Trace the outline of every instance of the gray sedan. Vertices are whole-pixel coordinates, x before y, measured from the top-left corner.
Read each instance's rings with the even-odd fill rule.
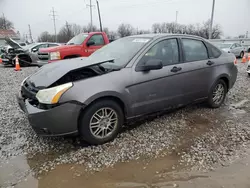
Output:
[[[217,44],[218,47],[222,50],[229,53],[233,53],[236,57],[238,57],[242,58],[244,55],[244,51],[245,51],[243,46],[237,43],[220,43],[222,44]]]
[[[79,58],[55,62],[44,66],[36,73],[25,79],[21,85],[21,90],[18,96],[18,101],[21,108],[26,114],[33,129],[39,134],[45,136],[52,136],[78,134],[85,140],[91,144],[103,144],[115,138],[121,129],[123,124],[135,118],[160,111],[169,110],[195,102],[206,102],[210,108],[219,108],[224,101],[226,94],[234,85],[237,75],[236,59],[234,55],[220,50],[202,38],[185,35],[167,35],[153,34],[126,37],[115,41],[97,51],[87,58]]]

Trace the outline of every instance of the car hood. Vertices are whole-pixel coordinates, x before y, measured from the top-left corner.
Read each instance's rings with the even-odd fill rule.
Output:
[[[76,46],[80,46],[78,45],[61,45],[63,46],[59,46],[47,48],[43,48],[38,51],[42,52],[56,52],[57,51],[66,50]]]
[[[223,48],[220,50],[222,50],[226,52],[230,52],[230,48]]]
[[[51,85],[57,81],[62,77],[68,73],[72,71],[86,67],[89,67],[95,65],[101,64],[107,62],[111,62],[115,59],[114,58],[104,59],[100,59],[88,57],[82,57],[78,58],[63,60],[45,65],[37,72],[29,77],[27,80],[29,82],[35,87],[40,88],[40,89],[49,87]]]
[[[6,43],[10,46],[15,49],[19,49],[19,48],[23,49],[19,44],[12,39],[8,37],[6,37],[5,40]]]

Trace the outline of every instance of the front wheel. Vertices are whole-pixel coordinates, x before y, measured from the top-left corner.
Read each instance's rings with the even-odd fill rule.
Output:
[[[82,138],[83,139],[90,144],[96,145],[103,144],[112,140],[117,136],[121,129],[124,121],[124,116],[123,111],[120,106],[120,105],[115,102],[116,101],[108,100],[101,100],[94,103],[85,110],[81,115],[79,125],[79,131]]]
[[[227,88],[226,84],[224,80],[221,79],[217,81],[213,86],[210,91],[208,101],[208,105],[212,108],[219,108],[221,106],[225,99],[227,92]]]

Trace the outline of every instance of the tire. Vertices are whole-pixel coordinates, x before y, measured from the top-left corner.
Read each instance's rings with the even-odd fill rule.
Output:
[[[243,58],[244,54],[243,50],[240,54],[240,58]]]
[[[99,145],[113,140],[117,136],[121,129],[124,121],[124,114],[119,104],[112,100],[101,100],[96,102],[95,102],[91,105],[85,110],[81,113],[80,117],[79,126],[79,131],[81,138],[90,144],[95,145]],[[107,109],[107,113],[105,114],[109,114],[112,109],[115,115],[110,118],[118,117],[117,118],[117,122],[112,124],[114,128],[113,127],[112,133],[108,127],[109,127],[110,122],[101,124],[102,123],[97,123],[97,119],[94,117],[102,117],[103,115],[102,113],[104,108]],[[110,133],[105,137],[101,138],[101,137],[103,133],[104,135],[106,131],[110,131]],[[104,118],[99,121],[109,121],[107,117],[107,119]],[[94,121],[95,121],[92,128],[91,129],[91,127],[90,123]],[[98,134],[101,134],[96,136],[94,133],[99,133],[97,132],[102,131]],[[101,128],[99,127],[93,128],[95,126],[105,126]],[[93,117],[97,112],[98,116]]]
[[[219,108],[221,106],[225,99],[228,89],[226,84],[224,80],[221,79],[219,80],[214,84],[210,90],[208,99],[208,103],[209,107],[214,108]],[[219,100],[214,100],[216,99],[214,95],[216,89],[218,89],[218,87],[221,87],[221,90],[224,92],[221,94],[221,98],[217,99]]]
[[[249,78],[250,77],[250,73],[248,73]]]

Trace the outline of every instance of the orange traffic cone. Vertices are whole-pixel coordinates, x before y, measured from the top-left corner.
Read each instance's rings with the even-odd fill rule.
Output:
[[[18,57],[16,57],[15,62],[16,60],[15,65],[15,69],[13,70],[17,71],[21,71],[20,65],[19,62]]]
[[[247,61],[246,55],[245,53],[242,59],[242,63],[246,63]]]
[[[2,59],[0,57],[0,65],[2,63]]]
[[[247,59],[245,55],[244,55],[241,62],[244,63],[248,62],[247,61]]]

